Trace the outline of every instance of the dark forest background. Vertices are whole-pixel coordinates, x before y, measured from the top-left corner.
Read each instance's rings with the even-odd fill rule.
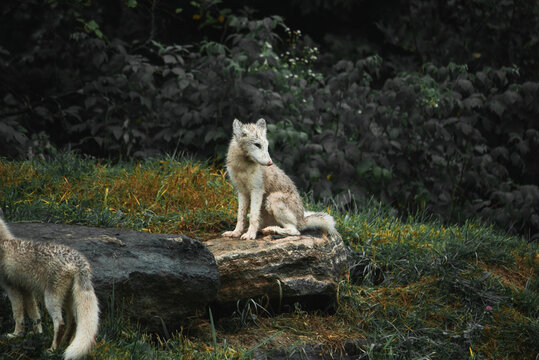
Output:
[[[532,0],[375,1],[371,0],[207,1],[138,0],[108,1],[3,0],[0,9],[0,155],[11,159],[51,157],[63,150],[119,161],[183,154],[222,162],[228,143],[233,118],[251,122],[263,116],[268,122],[272,156],[294,179],[299,187],[319,198],[333,198],[340,206],[373,196],[405,215],[425,208],[454,222],[475,216],[536,241],[539,236],[539,5]]]

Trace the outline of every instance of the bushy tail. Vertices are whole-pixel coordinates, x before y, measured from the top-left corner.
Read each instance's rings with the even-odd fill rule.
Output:
[[[327,213],[321,212],[313,212],[305,211],[305,217],[304,219],[305,223],[305,227],[301,230],[314,229],[319,229],[325,232],[329,235],[336,238],[341,238],[340,234],[336,231],[336,223],[333,217]]]
[[[73,340],[66,350],[65,355],[65,360],[78,359],[87,354],[94,344],[98,328],[99,314],[98,302],[91,281],[89,272],[79,272],[75,277],[72,289],[74,318],[76,325],[76,332]]]

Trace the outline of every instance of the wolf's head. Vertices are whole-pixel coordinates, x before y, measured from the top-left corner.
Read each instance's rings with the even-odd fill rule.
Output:
[[[254,162],[258,163],[265,166],[269,166],[274,165],[268,151],[268,142],[266,134],[267,132],[265,120],[261,118],[255,124],[251,123],[244,124],[237,119],[234,120],[233,125],[233,137],[239,146],[247,156],[249,158]]]

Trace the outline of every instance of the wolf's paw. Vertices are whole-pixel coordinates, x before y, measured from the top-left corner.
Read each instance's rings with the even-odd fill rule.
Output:
[[[277,233],[275,230],[276,227],[274,226],[270,226],[261,230],[262,234],[267,235],[269,235]]]
[[[222,234],[223,237],[231,237],[235,238],[240,237],[241,233],[240,231],[227,231]]]
[[[42,334],[43,332],[42,328],[41,327],[41,326],[37,327],[36,327],[29,331],[30,334]]]
[[[291,236],[295,236],[300,235],[300,232],[294,227],[288,227],[284,228],[277,226],[270,226],[261,230],[261,232],[265,235],[270,235]]]
[[[39,319],[35,319],[32,321],[33,323],[32,333],[36,334],[40,334],[43,332],[42,327],[41,319],[37,318]]]
[[[24,335],[24,333],[22,332],[12,332],[14,333],[9,333],[5,334],[5,337],[9,339],[11,339],[19,337]]]
[[[243,240],[254,240],[256,237],[256,231],[248,231],[242,235],[241,238]]]

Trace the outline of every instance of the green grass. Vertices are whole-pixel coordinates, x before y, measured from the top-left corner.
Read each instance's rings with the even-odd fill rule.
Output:
[[[64,154],[52,161],[34,162],[14,162],[0,161],[0,178],[2,182],[0,192],[0,205],[8,218],[14,221],[34,220],[52,222],[128,228],[141,231],[179,233],[200,238],[215,236],[222,227],[233,219],[236,204],[232,187],[225,179],[225,173],[206,164],[187,160],[177,162],[170,159],[133,164],[111,165],[90,159],[85,159],[69,154]]]
[[[340,282],[336,313],[306,312],[299,306],[283,313],[269,315],[256,298],[239,305],[237,311],[216,321],[202,316],[166,340],[140,332],[118,312],[104,311],[97,346],[91,356],[96,359],[236,359],[252,357],[254,350],[284,347],[292,351],[302,344],[318,343],[327,351],[338,354],[348,340],[359,342],[367,359],[535,359],[539,351],[539,300],[538,296],[539,246],[516,237],[507,236],[494,228],[470,222],[458,226],[444,224],[421,213],[408,219],[398,218],[387,208],[373,202],[346,210],[309,201],[308,208],[329,211],[336,217],[339,230],[354,252],[354,264],[348,277]],[[236,210],[235,195],[223,172],[209,164],[190,161],[157,160],[134,164],[112,165],[71,155],[63,155],[55,160],[38,162],[16,162],[0,161],[0,205],[9,221],[43,221],[117,227],[156,232],[181,233],[205,240],[233,227]],[[28,358],[43,353],[51,336],[50,331],[45,336],[13,341],[0,339],[0,353],[9,354],[8,359]],[[42,354],[43,359],[53,359],[59,356]]]
[[[471,223],[460,226],[447,226],[434,222],[419,222],[413,219],[403,222],[395,217],[372,212],[347,218],[341,228],[344,237],[349,239],[352,247],[358,255],[358,263],[363,270],[354,280],[362,286],[353,285],[350,281],[343,284],[338,313],[350,323],[359,319],[366,337],[374,340],[372,358],[418,358],[425,356],[450,359],[468,357],[489,358],[534,358],[539,351],[536,340],[539,334],[537,288],[537,246],[516,238],[503,236],[490,228]]]

